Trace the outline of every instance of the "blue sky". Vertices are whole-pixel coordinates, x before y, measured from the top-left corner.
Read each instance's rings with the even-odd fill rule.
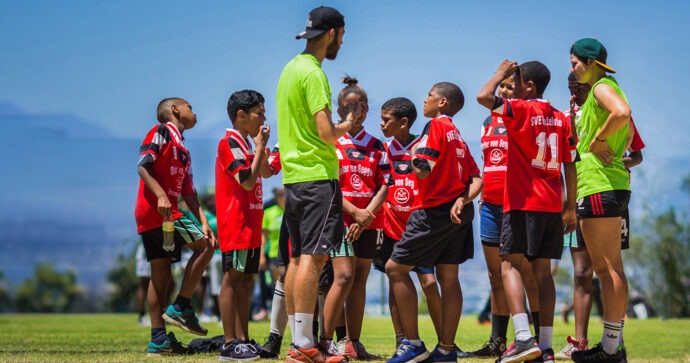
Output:
[[[568,49],[573,41],[582,37],[598,37],[610,51],[608,63],[618,71],[617,78],[629,98],[638,127],[647,145],[645,165],[674,158],[688,159],[686,101],[690,3],[686,2],[610,1],[561,2],[557,1],[491,2],[437,1],[414,2],[392,1],[303,2],[287,1],[125,1],[0,1],[0,100],[33,115],[52,114],[70,115],[102,127],[118,137],[140,139],[154,123],[155,104],[164,97],[177,96],[189,99],[198,115],[199,126],[187,134],[187,138],[218,139],[229,124],[224,107],[230,92],[250,87],[265,94],[268,122],[275,127],[274,97],[277,80],[283,65],[304,48],[304,41],[296,41],[293,36],[303,29],[308,11],[319,4],[333,5],[345,15],[347,24],[343,47],[337,60],[323,63],[334,92],[341,88],[340,79],[346,73],[357,77],[372,99],[366,128],[379,137],[378,112],[382,103],[394,96],[407,96],[419,106],[431,85],[442,80],[460,84],[468,102],[456,119],[463,136],[470,142],[479,140],[478,129],[487,112],[473,98],[504,58],[520,61],[539,60],[551,69],[553,79],[545,94],[559,109],[567,106]],[[423,127],[423,121],[416,124],[417,132]]]

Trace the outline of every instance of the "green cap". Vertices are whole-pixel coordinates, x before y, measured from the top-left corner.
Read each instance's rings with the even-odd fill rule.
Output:
[[[598,64],[610,73],[615,73],[615,70],[606,64],[607,55],[607,51],[603,44],[596,39],[592,38],[583,38],[574,42],[570,50],[570,53],[582,58],[593,59]]]

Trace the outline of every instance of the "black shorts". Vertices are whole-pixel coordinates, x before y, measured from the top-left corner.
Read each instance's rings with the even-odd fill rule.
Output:
[[[564,230],[562,222],[562,214],[557,212],[511,211],[504,214],[502,223],[500,253],[501,256],[511,254],[524,254],[530,261],[537,258],[560,259],[563,247],[563,234]]]
[[[222,253],[222,264],[223,272],[233,269],[249,274],[254,274],[258,273],[261,251],[261,247],[250,249],[246,249],[234,250]]]
[[[331,258],[354,256],[365,259],[375,259],[377,252],[381,245],[383,236],[383,231],[380,229],[369,229],[362,231],[362,232],[356,241],[350,242],[345,240],[346,231],[343,236],[343,240],[338,249],[332,249],[329,253]]]
[[[338,248],[342,240],[344,225],[342,213],[342,195],[338,180],[325,180],[321,181],[305,182],[285,185],[285,211],[284,216],[290,236],[292,257],[296,258],[303,254],[310,255],[327,255],[331,249]]]
[[[629,209],[625,208],[621,213],[621,249],[624,250],[629,249],[630,233],[630,226]],[[582,233],[580,225],[578,220],[576,235],[577,241],[577,245],[570,247],[581,248],[586,248],[586,244]]]
[[[380,247],[377,252],[377,254],[373,261],[373,265],[374,269],[385,273],[385,266],[392,254],[394,246],[398,241],[390,237],[383,233],[383,238],[382,243]],[[411,270],[419,274],[434,274],[435,271],[433,267],[425,267],[417,266]]]
[[[319,281],[319,289],[330,289],[333,283],[334,279],[334,271],[333,266],[331,260],[327,260],[320,274]]]
[[[162,227],[158,227],[150,230],[145,231],[140,234],[146,256],[147,261],[163,258],[170,258],[172,263],[181,261],[181,251],[183,247],[198,240],[204,238],[204,234],[201,228],[187,217],[183,215],[174,221],[175,230],[174,237],[175,247],[173,251],[168,252],[163,249],[163,234]]]
[[[462,224],[453,224],[450,219],[450,210],[455,202],[451,202],[432,208],[414,210],[408,219],[406,229],[399,242],[395,243],[390,259],[397,263],[412,266],[430,267],[440,264],[460,264],[473,257],[474,251],[474,244],[472,222],[475,213],[473,203],[465,206],[460,216]]]
[[[624,210],[627,209],[630,198],[630,191],[626,190],[614,190],[594,194],[578,199],[577,204],[577,217],[581,219],[587,218],[621,217]]]
[[[277,262],[277,266],[289,266],[290,257],[289,246],[290,246],[288,229],[287,228],[287,224],[285,216],[283,216],[280,229],[279,242],[279,246]]]

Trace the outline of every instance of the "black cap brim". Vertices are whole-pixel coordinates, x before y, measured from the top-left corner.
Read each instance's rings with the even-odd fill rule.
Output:
[[[325,30],[315,29],[309,29],[311,30],[306,30],[302,32],[295,36],[295,39],[311,39],[325,32]]]

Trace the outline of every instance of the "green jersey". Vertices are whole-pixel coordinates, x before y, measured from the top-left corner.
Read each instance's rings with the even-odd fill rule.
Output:
[[[612,76],[606,76],[597,81],[592,87],[585,103],[581,108],[581,115],[576,125],[579,138],[578,149],[581,159],[577,164],[577,199],[590,195],[606,191],[619,190],[630,190],[629,175],[624,166],[622,159],[625,150],[628,128],[628,124],[608,137],[606,141],[615,154],[613,164],[609,166],[604,166],[595,154],[587,152],[589,146],[605,123],[610,114],[599,105],[594,96],[594,90],[597,85],[604,84],[611,86],[617,94],[627,101],[626,96]]]
[[[277,205],[274,205],[264,210],[262,228],[264,231],[268,230],[268,239],[266,243],[266,253],[269,258],[278,258],[279,245],[280,231],[284,210]]]
[[[327,143],[320,138],[314,116],[319,111],[326,109],[330,112],[331,108],[331,89],[320,63],[312,54],[300,54],[288,63],[283,70],[278,83],[276,99],[278,137],[284,184],[290,184],[304,182],[326,180],[337,180],[339,164],[333,144]]]

